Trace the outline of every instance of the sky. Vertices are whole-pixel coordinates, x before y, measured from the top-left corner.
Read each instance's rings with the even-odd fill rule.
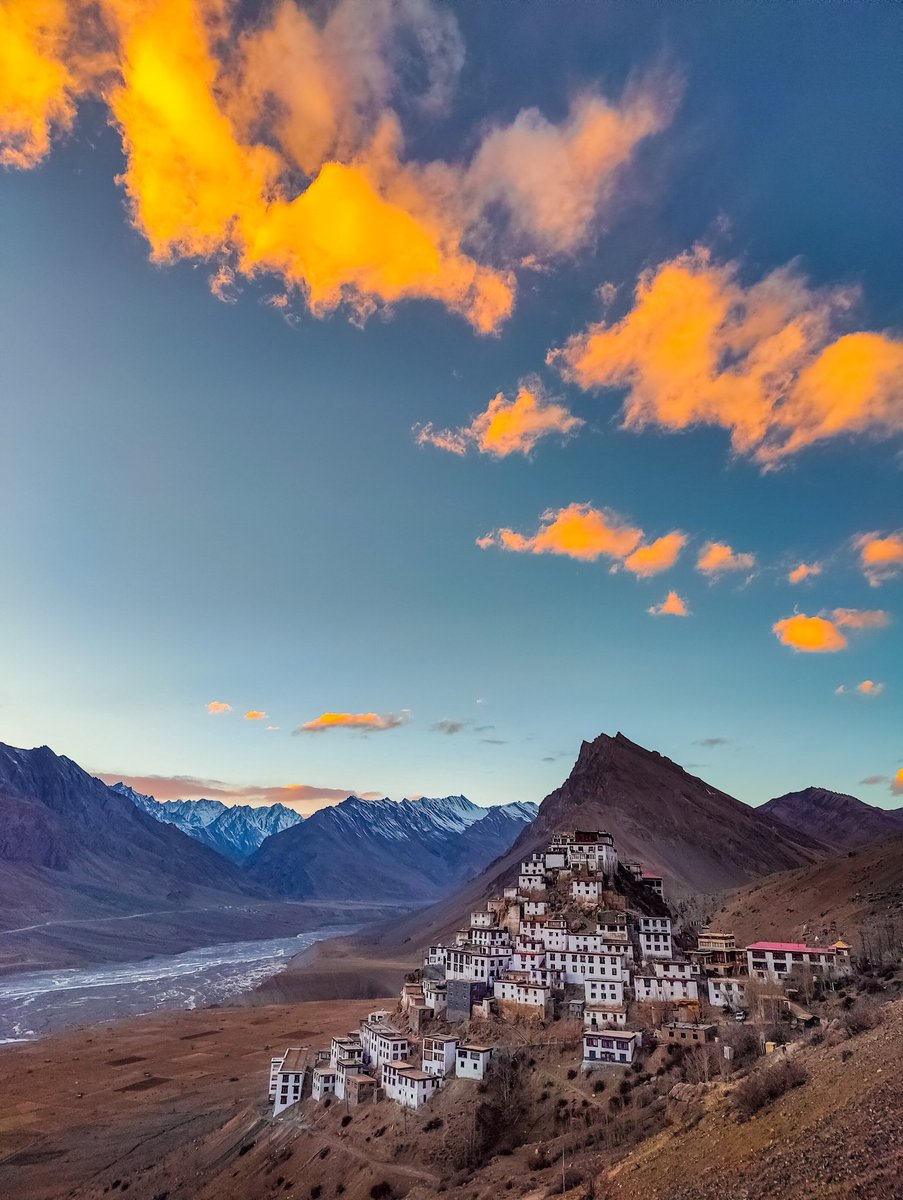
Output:
[[[584,739],[619,730],[750,804],[814,783],[886,806],[903,804],[903,291],[903,91],[898,87],[903,28],[895,5],[528,4],[386,0],[234,5],[226,0],[6,0],[0,9],[0,320],[3,433],[0,443],[0,739],[17,746],[48,745],[109,780],[124,778],[162,799],[208,795],[234,802],[288,801],[305,813],[348,795],[467,795],[481,804],[540,799],[564,780]]]

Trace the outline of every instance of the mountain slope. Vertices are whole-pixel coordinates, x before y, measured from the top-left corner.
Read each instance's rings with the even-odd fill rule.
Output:
[[[0,744],[0,925],[6,929],[20,926],[27,919],[82,918],[197,901],[214,903],[262,894],[261,890],[222,857],[170,825],[154,820],[120,793],[87,774],[77,764],[45,747],[26,751]]]
[[[892,837],[903,832],[903,811],[889,810],[870,805],[852,796],[817,787],[809,787],[773,799],[760,806],[758,811],[780,821],[786,826],[808,836],[824,840],[837,850],[854,848],[885,837]]]
[[[436,799],[366,801],[354,796],[334,807],[319,810],[301,824],[270,837],[245,864],[250,876],[282,895],[306,899],[391,899],[432,900],[470,877],[507,848],[535,811],[534,805],[511,805],[496,809],[480,808],[461,795]]]
[[[758,938],[793,941],[817,939],[827,944],[841,936],[860,953],[863,932],[877,944],[887,939],[895,928],[898,941],[903,935],[903,922],[899,919],[903,906],[903,832],[892,838],[873,842],[795,870],[776,874],[734,892],[713,915],[713,924],[736,933],[739,943]]]

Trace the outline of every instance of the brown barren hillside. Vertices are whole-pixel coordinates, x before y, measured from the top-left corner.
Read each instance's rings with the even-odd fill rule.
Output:
[[[736,933],[739,942],[759,938],[790,940],[844,938],[859,952],[858,930],[895,922],[903,934],[903,835],[831,857],[807,867],[778,874],[732,893],[723,908],[714,914],[713,923]]]

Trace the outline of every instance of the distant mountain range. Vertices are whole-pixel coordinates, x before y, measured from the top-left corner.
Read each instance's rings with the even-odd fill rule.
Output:
[[[808,836],[826,841],[836,850],[855,848],[885,838],[903,834],[903,809],[885,809],[870,805],[853,796],[818,787],[809,787],[802,790],[785,794],[762,804],[757,811],[775,818],[786,826]]]
[[[336,806],[319,810],[305,821],[269,838],[245,864],[249,876],[280,895],[306,899],[435,899],[478,872],[506,849],[537,812],[536,804],[518,803],[492,808],[480,807],[463,796],[409,800],[364,800],[353,796]]]
[[[207,799],[191,800],[159,801],[136,791],[124,783],[120,782],[112,785],[113,790],[117,791],[157,820],[174,825],[185,833],[208,845],[236,863],[243,863],[268,837],[303,821],[300,814],[281,804],[254,807],[248,805],[228,806],[220,801]]]

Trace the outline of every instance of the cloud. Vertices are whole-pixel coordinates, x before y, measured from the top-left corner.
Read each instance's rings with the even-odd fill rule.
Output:
[[[431,731],[449,735],[453,735],[459,733],[469,726],[470,722],[467,720],[458,720],[443,718],[436,722],[431,727]]]
[[[626,569],[641,577],[649,577],[673,567],[688,539],[682,532],[675,531],[637,549],[623,561]]]
[[[244,719],[251,721],[268,719],[268,715],[266,712],[258,710],[250,710],[244,714]]]
[[[382,796],[381,792],[363,791],[353,787],[339,788],[293,783],[285,785],[233,785],[223,781],[186,775],[166,776],[156,775],[138,776],[97,772],[97,777],[107,784],[123,782],[141,794],[151,795],[160,801],[185,799],[194,800],[203,798],[218,800],[228,805],[248,804],[254,807],[281,803],[306,815],[320,808],[340,803],[350,795],[358,795],[367,798]]]
[[[529,455],[543,437],[556,435],[565,440],[583,425],[583,421],[571,414],[564,405],[545,397],[537,380],[521,385],[515,398],[509,402],[501,392],[490,402],[486,410],[475,417],[470,424],[455,430],[434,430],[431,423],[413,428],[418,445],[429,444],[462,456],[471,447],[500,459],[514,453]]]
[[[797,613],[774,624],[773,631],[782,643],[798,651],[813,653],[830,653],[845,649],[849,643],[843,629],[859,631],[884,627],[890,623],[890,615],[882,610],[864,610],[837,608],[828,613],[815,616]]]
[[[493,724],[485,724],[483,725],[475,726],[473,730],[477,733],[483,733],[495,730],[496,726]]]
[[[491,126],[465,176],[464,192],[484,220],[488,210],[502,210],[509,242],[519,251],[542,256],[575,252],[591,240],[601,213],[610,207],[620,175],[640,141],[663,129],[671,120],[678,98],[679,86],[674,77],[650,76],[628,88],[619,106],[592,92],[576,96],[565,121],[558,125],[551,123],[536,108],[522,110],[508,126]]]
[[[876,587],[903,572],[903,530],[883,536],[874,532],[861,535],[854,540],[854,545],[859,550],[861,567],[871,586]]]
[[[890,624],[891,617],[885,610],[863,610],[844,608],[836,608],[831,614],[834,621],[840,626],[857,630],[877,628],[883,628]]]
[[[318,717],[301,725],[295,732],[296,734],[309,733],[320,733],[335,729],[351,729],[364,733],[385,731],[402,726],[410,720],[410,715],[405,711],[399,713],[378,714],[374,713],[347,713],[325,712]]]
[[[717,577],[726,572],[741,571],[750,571],[755,567],[756,559],[752,553],[736,553],[730,545],[716,542],[708,542],[703,548],[698,557],[696,566],[699,571],[712,577]]]
[[[885,684],[866,679],[856,685],[856,691],[861,695],[867,697],[877,697],[881,695],[885,688]]]
[[[849,323],[859,293],[850,287],[811,287],[795,264],[780,267],[749,286],[741,282],[738,262],[718,263],[707,248],[699,246],[643,273],[637,282],[633,307],[620,321],[595,323],[547,356],[566,378],[586,389],[628,389],[622,413],[624,427],[635,431],[651,426],[675,432],[709,424],[728,430],[734,454],[751,456],[766,468],[817,442],[846,435],[889,436],[903,432],[903,341],[887,333],[841,332]]]
[[[835,652],[845,649],[848,644],[847,639],[835,623],[825,617],[796,614],[791,617],[780,620],[773,625],[773,631],[781,643],[797,651],[811,653],[826,653]]]
[[[667,615],[682,617],[689,616],[690,611],[685,601],[672,589],[663,601],[648,608],[647,611],[654,616]]]
[[[266,731],[272,731],[270,732],[279,731],[281,727],[273,725],[269,725],[266,727]]]
[[[789,571],[787,578],[789,583],[796,585],[809,579],[821,575],[823,571],[823,567],[821,563],[815,562],[813,563],[801,563]]]
[[[232,706],[227,703],[219,701],[212,701],[207,704],[207,712],[212,715],[218,715],[227,713],[232,711]]]
[[[859,781],[860,785],[864,785],[871,786],[883,784],[889,782],[889,777],[885,775],[871,775],[864,778]]]
[[[897,772],[890,785],[891,792],[895,795],[903,795],[903,767],[897,771]]]
[[[665,127],[676,104],[676,89],[665,77],[651,77],[628,88],[617,102],[591,91],[576,98],[561,123],[550,122],[533,108],[490,126],[467,162],[420,161],[406,157],[402,113],[435,119],[447,113],[466,51],[451,6],[424,0],[344,0],[310,9],[292,0],[276,0],[254,16],[226,0],[96,0],[7,0],[0,21],[0,161],[28,169],[48,155],[53,133],[71,128],[79,100],[104,102],[121,137],[126,162],[120,177],[132,222],[149,243],[152,261],[166,264],[184,259],[211,263],[214,293],[233,300],[233,282],[269,277],[291,302],[319,316],[345,305],[358,322],[403,300],[430,299],[461,315],[480,333],[495,332],[511,312],[517,285],[511,263],[572,253],[593,238],[603,216],[612,215],[618,179],[639,142]]]
[[[482,738],[480,739],[483,744],[497,745],[501,745],[508,744],[506,740],[494,738]]]
[[[714,748],[729,744],[730,739],[721,736],[705,737],[693,743],[708,748]]]
[[[556,554],[591,563],[603,557],[612,559],[616,568],[624,567],[639,575],[651,575],[672,566],[685,540],[685,535],[675,532],[650,544],[644,544],[644,530],[632,526],[611,510],[597,509],[588,504],[573,503],[561,509],[551,509],[542,514],[540,527],[534,535],[524,535],[505,527],[477,539],[477,545],[484,549],[494,546],[505,550],[538,554]],[[637,555],[642,548],[646,553]]]

